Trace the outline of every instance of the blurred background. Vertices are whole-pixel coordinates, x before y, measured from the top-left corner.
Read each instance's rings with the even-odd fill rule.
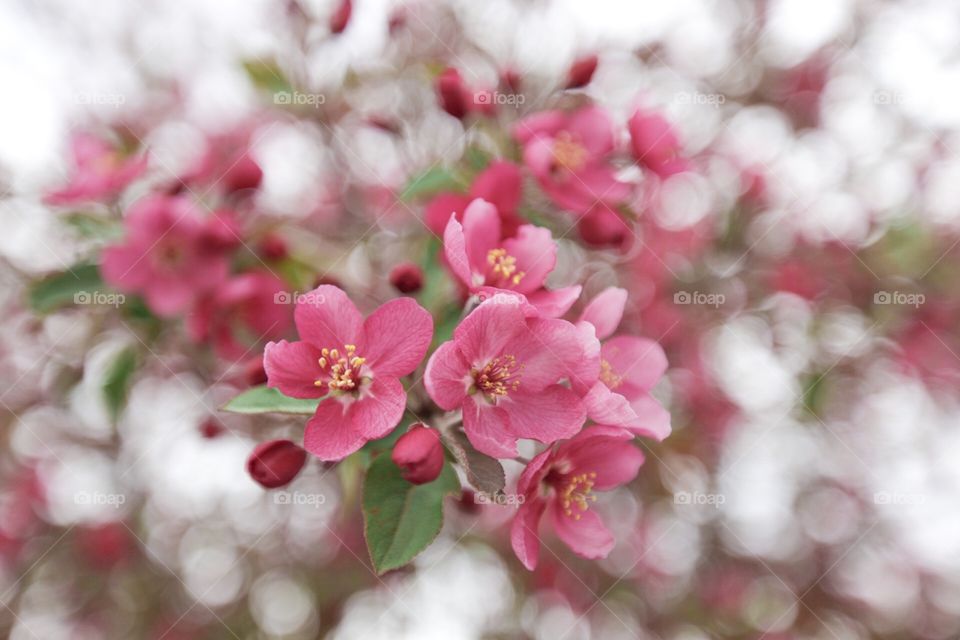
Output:
[[[0,6],[0,224],[0,293],[6,312],[0,335],[0,627],[12,639],[365,638],[705,639],[710,638],[960,638],[960,286],[960,4],[952,0],[512,0],[417,2],[356,0],[345,19],[339,0],[221,0],[5,0]],[[256,254],[271,259],[265,237],[275,238],[316,277],[333,278],[372,302],[389,288],[383,262],[416,258],[423,245],[408,223],[421,215],[426,200],[396,198],[411,178],[434,166],[456,166],[470,149],[501,150],[511,122],[537,110],[588,101],[602,105],[621,126],[641,103],[670,120],[693,167],[644,192],[631,239],[614,252],[587,246],[569,224],[552,222],[562,250],[555,285],[584,281],[587,299],[611,283],[632,293],[623,327],[661,342],[672,366],[655,393],[673,413],[674,434],[662,443],[646,443],[647,462],[636,481],[599,504],[619,543],[605,561],[585,562],[548,538],[538,572],[529,574],[512,555],[506,535],[511,509],[451,499],[439,540],[408,569],[375,577],[364,548],[354,472],[313,462],[278,499],[250,480],[243,466],[256,441],[298,435],[303,419],[232,416],[216,409],[249,382],[243,364],[198,353],[179,329],[104,304],[36,309],[36,282],[84,261],[112,234],[89,209],[52,207],[43,197],[65,184],[71,171],[70,138],[77,131],[106,132],[129,147],[150,150],[150,173],[140,193],[191,171],[197,159],[240,139],[263,172],[261,185],[241,206],[257,213]],[[473,88],[513,86],[510,103],[493,118],[469,124],[440,108],[433,81],[449,65]],[[587,85],[563,91],[572,63],[593,53],[599,66]],[[100,391],[119,379],[125,363],[137,362],[121,407]]]

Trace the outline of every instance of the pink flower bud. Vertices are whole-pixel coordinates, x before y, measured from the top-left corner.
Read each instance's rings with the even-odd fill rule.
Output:
[[[437,431],[422,424],[416,424],[400,437],[395,445],[391,454],[392,461],[401,469],[402,476],[408,481],[414,484],[423,484],[435,480],[439,475],[442,469],[444,458],[443,450]]]
[[[251,477],[262,486],[269,489],[281,487],[292,481],[304,466],[307,456],[306,451],[294,443],[288,440],[275,440],[259,444],[250,455],[247,462],[247,470]]]
[[[330,29],[333,34],[339,34],[343,32],[348,25],[352,12],[352,0],[342,0],[339,6],[331,17],[329,25]]]
[[[458,70],[449,66],[436,78],[436,88],[441,106],[446,112],[455,117],[461,119],[466,116],[469,110],[468,97],[468,91]]]
[[[259,244],[259,252],[266,260],[281,260],[287,257],[288,253],[287,243],[282,236],[272,233],[265,236]]]
[[[687,161],[680,156],[681,144],[673,126],[659,113],[637,110],[629,120],[628,127],[630,134],[632,151],[636,160],[655,173],[664,178],[687,169]]]
[[[580,88],[589,84],[596,69],[598,64],[598,58],[596,54],[593,54],[576,59],[573,63],[568,73],[568,78],[566,88],[571,89]]]
[[[419,266],[410,262],[405,262],[397,265],[391,270],[389,278],[391,285],[400,292],[406,294],[416,293],[420,290],[423,284],[423,273]]]
[[[260,186],[263,176],[263,171],[259,165],[248,153],[244,153],[238,158],[222,178],[221,183],[227,193],[232,193],[249,190],[255,190]]]

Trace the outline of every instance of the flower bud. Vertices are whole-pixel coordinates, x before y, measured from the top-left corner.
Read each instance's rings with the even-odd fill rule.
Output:
[[[352,12],[352,0],[341,0],[339,5],[331,17],[329,23],[330,29],[333,34],[340,34],[347,28]]]
[[[440,441],[438,432],[421,424],[416,424],[400,437],[394,446],[391,456],[392,460],[401,470],[401,475],[408,481],[414,484],[423,484],[435,480],[441,472],[444,460],[443,448]]]
[[[467,99],[467,90],[463,80],[458,70],[449,66],[436,78],[436,87],[441,107],[449,114],[459,119],[465,118],[469,110],[469,105]]]
[[[685,170],[687,162],[680,156],[681,144],[672,125],[659,113],[637,110],[628,121],[628,127],[631,139],[631,149],[636,160],[663,178]]]
[[[247,462],[247,470],[251,477],[262,486],[269,489],[281,487],[292,481],[304,466],[308,452],[289,440],[275,440],[259,444],[250,455]]]
[[[571,89],[580,88],[589,84],[596,69],[598,64],[598,58],[596,54],[592,54],[579,58],[574,61],[569,70],[566,88]]]
[[[233,193],[241,191],[254,190],[260,186],[263,176],[263,171],[257,162],[251,157],[249,153],[244,153],[233,164],[220,181],[227,193]]]
[[[423,284],[423,273],[419,266],[410,262],[405,262],[397,265],[391,270],[389,278],[391,285],[400,292],[406,294],[410,294],[418,292],[421,288]]]

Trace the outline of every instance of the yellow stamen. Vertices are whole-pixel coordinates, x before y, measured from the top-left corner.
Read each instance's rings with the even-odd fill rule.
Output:
[[[492,267],[493,273],[511,281],[515,285],[519,283],[525,275],[525,272],[517,271],[517,259],[507,253],[505,249],[501,248],[489,250],[487,257],[487,261]]]
[[[502,355],[491,360],[480,370],[474,369],[471,373],[473,377],[475,386],[491,400],[507,395],[512,391],[516,391],[520,385],[520,373],[523,367],[513,355]]]
[[[586,162],[587,154],[586,148],[575,139],[569,132],[562,131],[555,137],[552,149],[554,160],[558,166],[571,171],[576,171],[582,169]]]
[[[356,345],[343,345],[343,355],[338,348],[331,349],[325,348],[321,349],[322,357],[317,360],[322,372],[329,375],[329,380],[322,378],[315,380],[314,385],[318,387],[327,387],[334,392],[345,392],[357,390],[362,380],[361,369],[367,359],[355,355],[356,351]]]
[[[601,360],[600,380],[611,390],[616,389],[622,382],[623,376],[617,374],[610,363],[606,360]]]
[[[589,509],[589,502],[596,502],[596,496],[591,493],[597,476],[596,472],[585,472],[569,478],[559,493],[559,499],[564,510],[565,515],[570,516],[577,520],[581,520],[581,513]],[[578,512],[573,511],[575,506]]]

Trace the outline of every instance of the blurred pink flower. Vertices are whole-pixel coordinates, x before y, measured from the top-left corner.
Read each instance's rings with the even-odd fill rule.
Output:
[[[632,186],[617,179],[614,166],[610,164],[609,157],[615,147],[613,125],[607,113],[599,107],[588,106],[570,114],[555,110],[539,112],[522,120],[513,127],[513,135],[523,146],[523,162],[536,178],[545,192],[559,207],[575,213],[585,213],[599,203],[617,206],[629,197]]]
[[[452,213],[460,222],[467,206],[475,199],[484,199],[495,206],[500,218],[503,237],[512,237],[523,222],[517,212],[522,193],[522,177],[520,169],[516,164],[503,160],[496,160],[476,176],[467,194],[445,192],[438,194],[424,209],[424,222],[435,235],[442,236]]]
[[[674,127],[659,113],[638,108],[628,121],[632,151],[635,158],[639,163],[662,178],[689,170],[689,162],[681,156],[682,147]]]
[[[454,331],[453,339],[442,344],[429,360],[425,375],[425,386],[431,398],[444,410],[462,409],[464,429],[472,445],[481,452],[497,457],[514,457],[518,438],[529,438],[547,443],[573,435],[582,427],[587,412],[577,394],[559,383],[563,378],[576,378],[580,386],[589,388],[599,375],[599,343],[567,321],[527,315],[527,308],[516,297],[510,302],[494,298],[479,305]]]
[[[413,372],[422,360],[433,337],[433,320],[429,313],[409,297],[387,301],[365,319],[342,290],[330,285],[321,285],[311,292],[300,296],[295,311],[295,323],[302,341],[293,342],[271,342],[266,347],[264,361],[269,386],[293,398],[325,398],[319,405],[314,416],[307,423],[303,441],[306,449],[322,460],[339,460],[360,448],[367,441],[385,436],[399,423],[406,406],[406,392],[398,378]]]
[[[582,288],[578,285],[551,291],[544,288],[545,280],[556,264],[557,245],[548,229],[527,224],[519,227],[516,236],[502,240],[500,216],[493,204],[477,198],[464,211],[462,224],[453,217],[449,219],[444,235],[444,253],[448,266],[472,294],[482,292],[492,295],[501,290],[512,291],[525,295],[533,305],[551,317],[562,315],[577,299]]]
[[[125,156],[119,149],[96,137],[83,133],[74,135],[71,139],[71,150],[74,166],[66,186],[50,193],[44,198],[45,202],[52,205],[65,205],[98,200],[112,200],[127,186],[145,172],[147,165],[146,155],[132,156]]]
[[[251,271],[231,278],[218,287],[209,295],[201,298],[187,318],[187,332],[195,342],[210,342],[219,356],[225,359],[241,359],[264,341],[282,337],[290,327],[292,318],[291,307],[278,297],[285,294],[285,283],[276,275],[260,271]]]
[[[590,418],[599,424],[623,427],[636,434],[662,440],[671,433],[670,415],[649,392],[666,371],[667,360],[662,348],[656,341],[634,336],[622,335],[611,337],[621,321],[627,298],[626,289],[610,287],[599,294],[586,306],[579,321],[593,325],[598,339],[602,340],[599,380],[585,393],[584,400]]]
[[[229,266],[229,251],[237,240],[232,221],[226,213],[205,216],[192,201],[185,198],[165,196],[149,196],[134,203],[124,221],[127,236],[121,243],[107,247],[102,254],[101,270],[105,281],[121,291],[142,294],[151,310],[161,316],[171,316],[184,311],[202,294],[211,290],[227,278]]]
[[[518,480],[517,492],[525,497],[511,526],[511,542],[515,553],[527,569],[534,570],[538,562],[540,542],[538,531],[540,521],[545,511],[559,538],[576,554],[591,559],[606,557],[614,546],[614,538],[595,511],[589,509],[590,502],[597,500],[592,491],[607,491],[628,483],[635,477],[644,461],[643,453],[631,443],[633,435],[622,429],[595,425],[586,429],[572,438],[541,453],[528,464]]]

